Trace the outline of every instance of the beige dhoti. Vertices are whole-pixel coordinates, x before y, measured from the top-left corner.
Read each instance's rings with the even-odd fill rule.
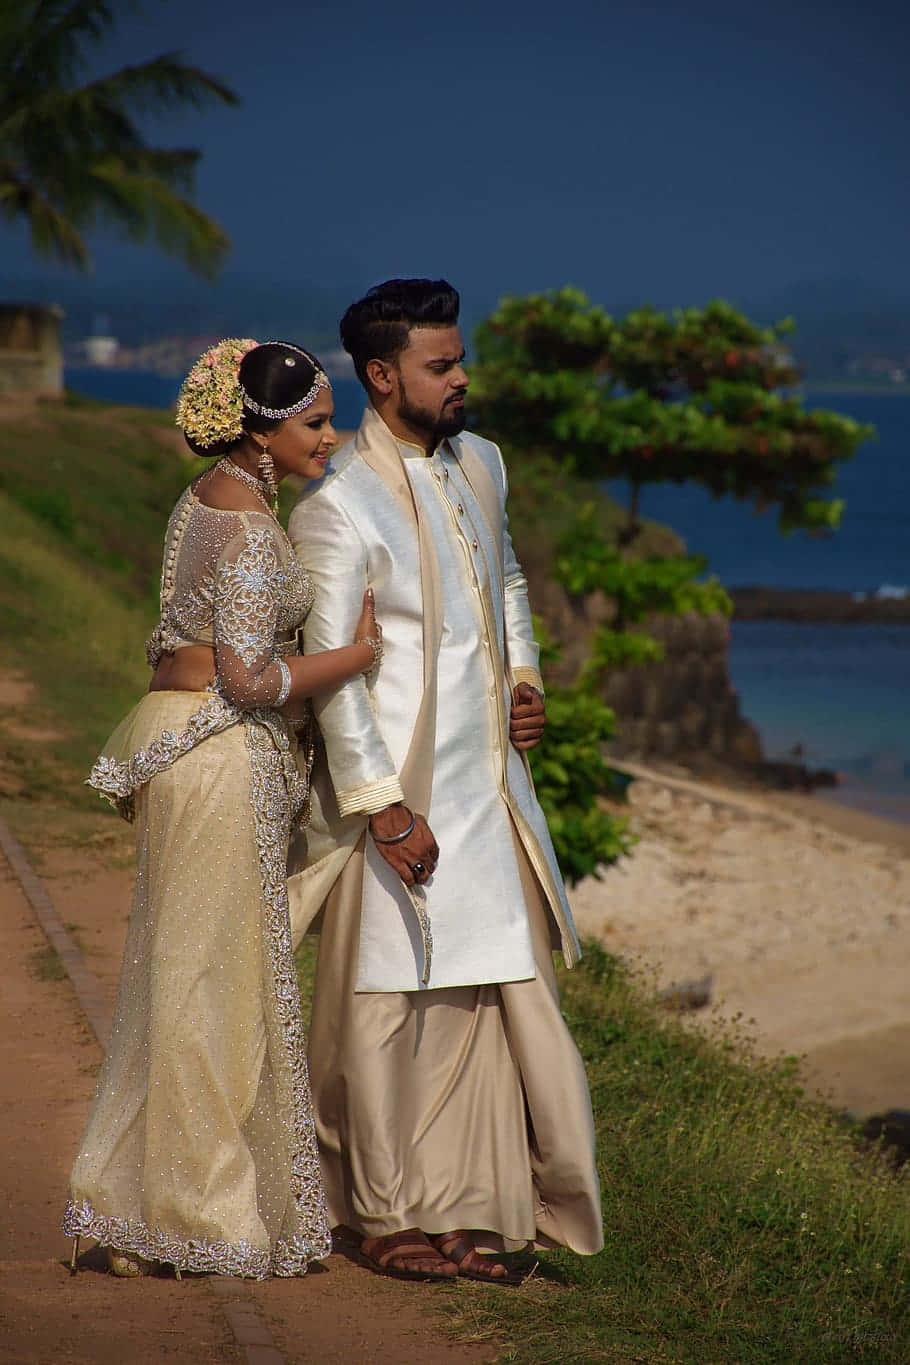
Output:
[[[416,1226],[431,1234],[463,1228],[484,1231],[477,1244],[492,1250],[513,1250],[533,1241],[563,1245],[581,1253],[595,1253],[603,1244],[592,1115],[583,1063],[560,1012],[544,899],[526,857],[515,841],[537,968],[536,980],[446,988],[417,993],[356,993],[364,842],[355,850],[329,897],[322,926],[309,1043],[310,1076],[330,1218],[368,1238]]]

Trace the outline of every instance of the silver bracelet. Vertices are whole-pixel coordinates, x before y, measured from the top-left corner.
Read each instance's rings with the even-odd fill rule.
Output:
[[[410,821],[407,827],[400,833],[391,837],[384,838],[378,836],[370,829],[371,836],[376,844],[396,844],[401,842],[407,838],[412,832],[416,823],[416,816],[408,807],[404,806],[404,808],[410,816]]]
[[[365,636],[358,637],[354,644],[365,644],[369,646],[372,652],[372,659],[365,669],[361,670],[364,676],[368,678],[372,676],[378,668],[383,656],[383,645],[381,627],[377,627],[377,637]]]
[[[277,696],[275,700],[272,704],[276,709],[280,709],[284,705],[288,698],[292,687],[292,676],[291,671],[287,663],[281,659],[276,660],[280,671],[282,680],[280,688]]]

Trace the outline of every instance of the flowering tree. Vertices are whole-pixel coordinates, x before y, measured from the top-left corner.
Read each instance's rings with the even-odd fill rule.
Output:
[[[567,686],[547,688],[551,723],[531,761],[539,796],[550,821],[557,851],[569,880],[586,875],[628,847],[628,832],[601,805],[597,795],[609,789],[609,774],[599,750],[616,725],[600,694],[607,672],[661,661],[664,647],[647,633],[647,621],[657,613],[730,614],[731,602],[716,580],[698,581],[707,564],[697,556],[643,554],[639,537],[638,492],[646,482],[695,480],[713,492],[777,508],[781,528],[819,532],[837,527],[843,504],[828,497],[838,464],[874,432],[832,412],[807,412],[799,398],[781,393],[795,386],[799,376],[784,342],[790,324],[761,329],[723,301],[669,315],[645,307],[616,322],[574,288],[523,298],[507,298],[477,332],[469,402],[481,428],[503,444],[520,475],[513,481],[513,511],[523,557],[522,522],[531,523],[527,552],[574,599],[597,595],[606,604],[607,620],[594,631],[587,657]],[[629,516],[617,529],[592,481],[625,478],[631,485]]]
[[[577,290],[566,288],[545,294],[506,299],[476,333],[477,363],[472,373],[471,406],[483,429],[514,448],[570,459],[579,473],[595,479],[625,478],[631,484],[630,533],[637,520],[639,488],[648,482],[692,480],[714,493],[752,501],[759,509],[776,505],[781,529],[830,530],[838,525],[844,504],[825,496],[834,481],[837,465],[875,432],[831,411],[807,411],[799,397],[780,392],[795,386],[800,377],[783,340],[793,327],[788,321],[762,329],[724,301],[668,314],[644,307],[616,322]]]

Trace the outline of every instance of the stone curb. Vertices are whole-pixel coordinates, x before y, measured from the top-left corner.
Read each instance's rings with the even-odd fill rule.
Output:
[[[111,1030],[111,1020],[98,980],[85,963],[82,953],[62,922],[46,888],[32,867],[22,846],[12,833],[4,819],[0,816],[0,848],[19,883],[43,933],[59,957],[90,1028],[103,1050]],[[249,1288],[243,1280],[229,1277],[207,1276],[206,1284],[219,1306],[240,1351],[244,1365],[287,1365],[286,1359],[277,1348],[269,1330],[250,1298]]]
[[[0,846],[27,899],[46,938],[59,957],[91,1030],[103,1049],[111,1030],[111,1019],[97,979],[86,965],[80,950],[62,922],[44,885],[31,866],[23,848],[0,816]]]

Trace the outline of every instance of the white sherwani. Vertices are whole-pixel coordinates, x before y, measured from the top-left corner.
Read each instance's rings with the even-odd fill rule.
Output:
[[[344,646],[352,638],[365,588],[372,585],[385,640],[385,655],[375,680],[354,679],[316,706],[328,761],[314,767],[312,818],[302,847],[293,851],[289,893],[296,935],[325,903],[310,1025],[310,1079],[330,1219],[368,1237],[419,1227],[429,1232],[474,1228],[489,1249],[515,1248],[535,1239],[593,1253],[603,1244],[593,1125],[583,1064],[562,1016],[552,959],[554,941],[571,964],[579,952],[549,836],[523,760],[508,741],[509,697],[514,681],[540,682],[524,579],[512,551],[505,514],[506,476],[497,447],[472,435],[446,440],[431,456],[399,442],[370,408],[354,441],[338,453],[323,481],[307,489],[291,516],[290,535],[317,591],[305,630],[308,651]],[[438,867],[417,908],[429,915],[433,944],[420,932],[412,898],[365,834],[367,815],[401,798],[428,818],[441,849]]]
[[[438,867],[425,892],[433,939],[432,970],[424,983],[422,940],[406,889],[369,839],[366,844],[357,990],[401,991],[530,979],[536,973],[514,842],[519,838],[543,887],[568,962],[577,958],[577,940],[545,821],[532,789],[526,764],[507,739],[512,681],[523,678],[541,686],[525,581],[514,555],[505,517],[506,475],[498,447],[471,434],[443,442],[429,458],[417,447],[395,442],[422,530],[432,540],[438,580],[435,704],[429,723],[433,754],[422,759],[432,776],[423,801],[407,795],[427,817],[441,849]],[[430,608],[415,523],[402,515],[401,500],[350,442],[336,455],[326,476],[306,490],[292,513],[289,530],[299,559],[313,579],[317,600],[305,627],[308,653],[349,643],[366,585],[374,588],[377,614],[384,631],[385,656],[375,681],[353,680],[315,706],[341,816],[364,815],[404,798],[401,781],[427,685],[425,612]],[[372,437],[394,440],[376,413],[368,409],[363,426]],[[486,509],[471,483],[485,476]]]

